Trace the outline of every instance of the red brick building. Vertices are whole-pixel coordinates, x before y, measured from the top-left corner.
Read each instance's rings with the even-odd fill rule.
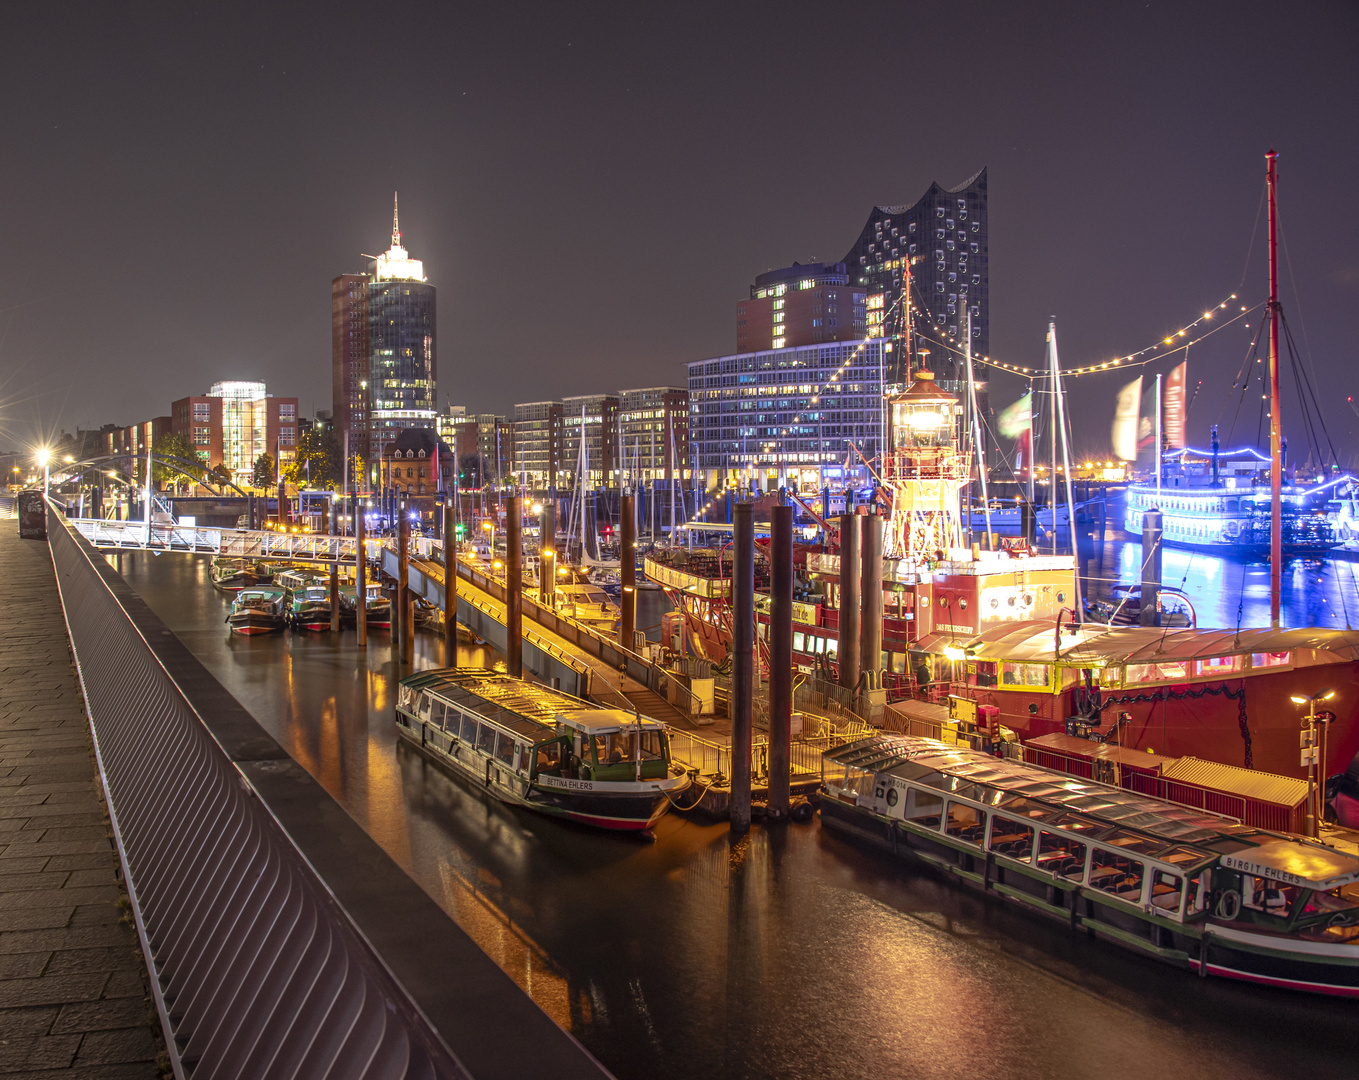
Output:
[[[794,264],[790,267],[758,275],[749,298],[737,304],[737,353],[742,353],[861,339],[867,331],[866,290],[863,286],[850,287],[846,264]]]

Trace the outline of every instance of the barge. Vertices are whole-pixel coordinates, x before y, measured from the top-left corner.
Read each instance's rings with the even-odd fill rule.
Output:
[[[922,738],[878,735],[826,751],[820,808],[824,825],[853,834],[899,856],[931,867],[967,885],[1149,957],[1198,973],[1329,995],[1359,997],[1359,858],[1296,836],[1249,827],[1233,820],[1102,784]]]

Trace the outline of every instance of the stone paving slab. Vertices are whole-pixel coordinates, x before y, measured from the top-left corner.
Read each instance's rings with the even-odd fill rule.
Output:
[[[0,1075],[10,1080],[41,1077],[68,1080],[147,1080],[163,1075],[156,1061],[163,1049],[143,961],[134,930],[124,915],[119,868],[95,767],[84,708],[72,662],[51,560],[45,543],[20,539],[11,520],[0,529],[0,609],[23,614],[0,642]]]

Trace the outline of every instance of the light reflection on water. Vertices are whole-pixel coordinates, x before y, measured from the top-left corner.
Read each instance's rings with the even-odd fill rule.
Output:
[[[972,896],[813,825],[761,829],[733,843],[725,827],[669,815],[651,846],[566,826],[492,802],[396,740],[390,710],[396,668],[385,632],[375,632],[363,653],[351,633],[233,637],[223,624],[227,603],[207,583],[205,558],[125,555],[121,566],[135,587],[235,696],[536,1001],[622,1078],[851,1077],[1128,1077],[1352,1075],[1352,1005],[1196,979]],[[424,634],[417,645],[417,668],[440,662],[441,644]],[[459,650],[463,664],[493,661],[483,650]]]

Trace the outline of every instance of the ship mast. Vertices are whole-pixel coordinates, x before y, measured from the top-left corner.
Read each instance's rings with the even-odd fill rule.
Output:
[[[1280,625],[1282,541],[1281,500],[1282,472],[1281,429],[1278,363],[1279,307],[1277,291],[1276,234],[1276,218],[1277,154],[1272,147],[1267,154],[1267,177],[1269,212],[1268,234],[1269,278],[1268,312],[1270,331],[1269,366],[1270,388],[1271,513],[1270,552],[1271,628],[1277,629]]]

